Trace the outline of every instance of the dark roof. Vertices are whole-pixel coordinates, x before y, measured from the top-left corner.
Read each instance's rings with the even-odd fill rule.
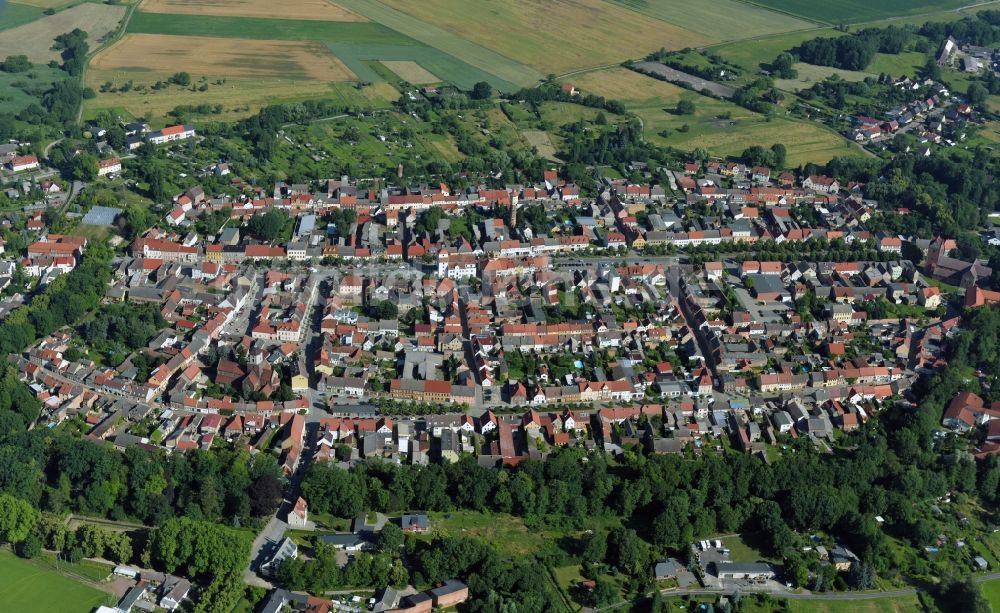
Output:
[[[462,581],[452,579],[447,581],[441,586],[430,590],[430,594],[438,597],[454,593],[466,588],[467,587]]]

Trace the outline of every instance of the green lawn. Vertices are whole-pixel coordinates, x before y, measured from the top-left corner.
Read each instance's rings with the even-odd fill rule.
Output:
[[[800,0],[756,0],[756,4],[802,17],[832,24],[849,23],[859,23],[893,17],[916,15],[949,9],[957,9],[973,3],[969,0],[886,0],[876,3],[865,0],[828,0],[824,2],[804,2]]]
[[[776,563],[779,561],[769,557],[753,547],[746,541],[742,535],[736,535],[717,539],[722,541],[724,547],[731,550],[730,556],[732,561],[737,562],[755,562],[763,560]]]
[[[877,54],[874,60],[866,70],[870,73],[877,74],[885,73],[897,77],[904,76],[914,76],[919,69],[926,63],[927,56],[919,52],[906,52],[898,54]]]
[[[983,594],[995,611],[1000,611],[1000,579],[981,583],[981,589]]]
[[[804,41],[819,37],[830,37],[843,36],[841,32],[830,28],[784,34],[757,39],[714,46],[710,49],[726,60],[745,69],[751,76],[758,73],[761,63],[769,63],[781,53],[799,45]]]
[[[115,600],[114,596],[69,579],[54,571],[46,569],[38,563],[17,558],[13,553],[3,549],[0,553],[0,584],[4,587],[3,594],[4,610],[26,613],[39,613],[55,611],[62,613],[89,613],[101,604],[112,604]]]

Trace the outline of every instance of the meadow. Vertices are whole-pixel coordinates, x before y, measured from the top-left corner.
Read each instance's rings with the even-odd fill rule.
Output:
[[[861,23],[886,18],[916,15],[952,9],[958,9],[974,3],[969,0],[886,0],[876,3],[865,0],[829,0],[825,2],[804,2],[800,0],[755,0],[757,4],[776,10],[785,12],[805,18],[832,24],[849,23]]]
[[[573,82],[581,91],[618,99],[642,119],[646,137],[655,143],[689,150],[700,147],[718,155],[738,155],[749,146],[757,144],[767,147],[775,143],[784,143],[788,150],[788,165],[808,162],[825,162],[836,156],[862,154],[859,150],[833,131],[819,124],[779,117],[770,119],[726,101],[707,97],[695,92],[622,68],[611,68],[574,77]],[[677,115],[674,108],[680,100],[691,100],[696,106],[692,115]]]
[[[772,11],[754,4],[732,0],[716,0],[710,3],[693,3],[686,0],[606,0],[661,20],[713,38],[724,40],[737,40],[753,36],[761,36],[815,27],[814,23],[783,13]]]
[[[15,74],[0,72],[0,112],[16,114],[31,103],[38,103],[39,98],[55,81],[67,77],[66,73],[58,69],[53,69],[46,65],[36,65],[29,72]]]
[[[84,3],[49,16],[43,17],[21,26],[0,32],[0,58],[22,53],[34,62],[44,63],[59,59],[59,54],[51,48],[55,37],[79,27],[88,33],[91,48],[96,48],[102,39],[116,29],[126,10],[125,6],[117,6],[89,3]]]
[[[43,10],[37,7],[18,3],[8,3],[0,9],[0,31],[6,30],[29,23],[43,16]]]
[[[45,569],[41,565],[15,557],[9,550],[1,550],[0,555],[0,582],[4,587],[4,609],[11,611],[51,611],[87,613],[115,598],[103,592],[65,577],[54,571]]]
[[[423,0],[417,3],[406,0],[383,0],[385,4],[433,27],[456,33],[463,38],[543,73],[561,74],[569,71],[617,62],[643,55],[663,47],[678,48],[704,45],[718,40],[601,0]],[[353,9],[359,4],[374,4],[374,0],[348,0],[345,4]],[[553,27],[541,27],[540,16]]]
[[[813,65],[800,62],[793,65],[799,76],[793,79],[775,79],[775,85],[780,89],[788,91],[797,91],[803,89],[807,89],[815,84],[833,76],[836,76],[845,81],[861,81],[870,76],[878,76],[868,72],[846,70],[830,67]]]
[[[834,37],[844,35],[831,28],[777,35],[759,39],[728,43],[711,47],[711,51],[731,63],[742,68],[752,74],[758,73],[762,63],[769,63],[781,53],[799,45],[803,42],[818,37]]]
[[[144,12],[155,13],[224,16],[238,16],[268,18],[328,21],[366,21],[363,17],[327,0],[284,0],[277,2],[269,0],[165,0],[146,0],[142,7]]]

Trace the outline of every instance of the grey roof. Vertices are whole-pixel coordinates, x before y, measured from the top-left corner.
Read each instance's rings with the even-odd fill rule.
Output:
[[[111,207],[95,206],[84,216],[81,223],[86,225],[103,226],[108,226],[113,225],[118,216],[122,213],[122,209]]]
[[[665,577],[674,576],[685,568],[680,562],[673,558],[668,558],[667,560],[657,563],[654,568],[654,575],[657,577]]]
[[[356,546],[369,541],[363,535],[357,534],[334,534],[330,535],[319,535],[315,537],[317,542],[336,547],[345,547]]]
[[[401,526],[404,530],[411,527],[422,530],[426,530],[428,527],[428,517],[424,514],[416,514],[414,515],[403,515],[401,518]]]
[[[762,573],[773,573],[774,571],[770,564],[764,563],[749,563],[727,562],[715,562],[716,569],[718,573],[727,572]]]

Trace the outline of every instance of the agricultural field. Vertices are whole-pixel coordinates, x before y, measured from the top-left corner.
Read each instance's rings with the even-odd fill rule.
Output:
[[[52,611],[88,613],[109,600],[114,601],[114,596],[72,580],[54,571],[46,569],[37,563],[20,559],[7,550],[1,550],[0,555],[0,581],[4,586],[4,608],[11,611]]]
[[[503,74],[524,80],[526,68],[481,48],[479,55],[475,49],[461,60],[445,51],[425,44],[379,23],[367,22],[324,22],[304,20],[283,20],[240,17],[223,17],[183,15],[162,15],[138,12],[129,21],[128,32],[135,33],[247,38],[269,40],[308,40],[324,42],[358,78],[367,81],[383,80],[367,63],[373,61],[415,61],[432,73],[441,76],[461,87],[470,88],[478,81],[489,81],[494,87],[508,91],[521,86],[503,78]],[[439,39],[451,39],[441,43],[440,48],[448,47],[452,41],[458,41],[457,50],[463,53],[465,42],[442,31]],[[541,77],[531,71],[528,76],[528,84]],[[413,19],[400,14],[408,23]]]
[[[142,7],[143,11],[153,13],[223,16],[231,16],[328,21],[366,21],[363,17],[327,0],[283,0],[279,2],[267,0],[146,0]]]
[[[0,6],[0,31],[9,29],[29,23],[43,16],[43,10],[37,7],[24,4],[9,3],[4,6]]]
[[[321,43],[306,41],[254,40],[249,39],[139,34],[129,34],[94,57],[91,63],[94,70],[168,76],[181,70],[196,76],[205,76],[210,78],[307,79],[330,82],[352,80],[354,74]],[[246,51],[253,48],[253,55],[249,57]],[[136,58],[143,58],[138,66]]]
[[[766,147],[779,142],[787,145],[789,166],[809,161],[824,162],[838,155],[859,155],[860,151],[836,133],[818,124],[778,117],[768,121],[766,117],[726,101],[706,97],[678,86],[636,73],[624,68],[615,68],[602,71],[597,71],[574,77],[573,82],[581,91],[618,99],[642,119],[646,137],[655,143],[685,149],[703,148],[717,155],[737,155],[751,145],[758,144]],[[696,111],[690,115],[675,114],[676,103],[683,99],[695,102]]]
[[[768,10],[760,6],[735,0],[719,0],[709,3],[693,3],[686,0],[606,0],[669,23],[721,40],[735,40],[812,28],[814,23],[783,13]]]
[[[416,85],[421,85],[441,82],[442,80],[416,62],[412,61],[397,61],[383,60],[381,63],[390,71],[403,80]]]
[[[20,0],[19,4],[29,5],[41,9],[59,9],[70,5],[80,0]]]
[[[563,73],[579,69],[618,62],[646,54],[664,47],[676,49],[707,44],[718,39],[658,20],[602,0],[456,0],[425,0],[418,2],[403,0],[385,0],[385,4],[435,28],[446,30],[542,73]],[[374,4],[374,0],[349,0],[344,4],[353,8],[360,4]],[[539,27],[539,15],[555,27]]]
[[[799,0],[757,0],[756,4],[776,10],[785,12],[805,18],[832,24],[849,23],[861,23],[886,18],[906,16],[960,8],[975,3],[970,0],[886,0],[876,3],[865,0],[831,0],[827,2],[803,2]]]
[[[34,62],[43,63],[59,59],[59,54],[51,49],[55,37],[79,27],[89,33],[90,48],[96,48],[104,38],[116,30],[127,9],[123,6],[118,6],[90,3],[84,3],[50,16],[46,16],[21,26],[0,32],[0,58],[22,53]]]

